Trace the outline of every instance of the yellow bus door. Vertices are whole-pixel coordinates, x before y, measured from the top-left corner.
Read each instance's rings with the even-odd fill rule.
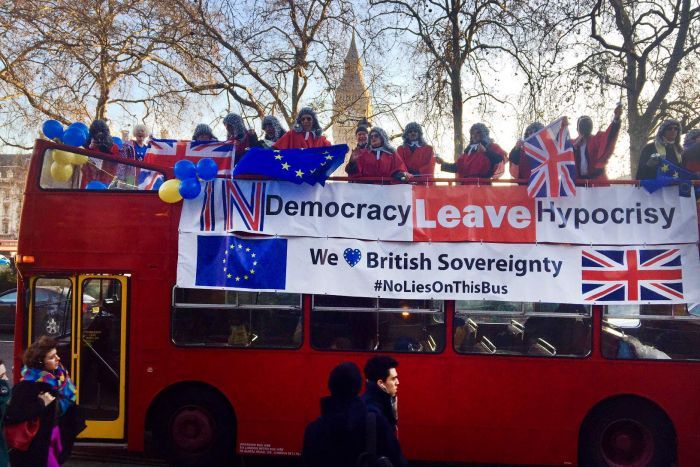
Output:
[[[126,354],[128,278],[124,276],[80,275],[77,281],[79,291],[76,318],[76,341],[73,367],[78,395],[78,402],[86,418],[87,426],[79,438],[106,439],[123,439],[125,435]]]
[[[64,366],[69,372],[77,388],[77,400],[86,418],[87,427],[79,438],[122,440],[125,436],[126,342],[128,277],[117,275],[80,275],[68,276],[34,277],[29,280],[29,311],[27,331],[28,342],[33,342],[44,334],[54,338],[58,341],[57,350]]]

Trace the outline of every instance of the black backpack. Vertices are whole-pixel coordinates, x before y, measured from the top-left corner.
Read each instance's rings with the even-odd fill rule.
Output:
[[[366,436],[365,451],[358,456],[357,467],[393,467],[393,464],[390,459],[385,456],[377,456],[376,447],[376,415],[372,412],[368,412],[366,418]]]

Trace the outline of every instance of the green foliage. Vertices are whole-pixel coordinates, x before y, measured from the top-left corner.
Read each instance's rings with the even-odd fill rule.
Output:
[[[16,287],[17,281],[16,269],[12,267],[6,266],[0,266],[0,292]]]

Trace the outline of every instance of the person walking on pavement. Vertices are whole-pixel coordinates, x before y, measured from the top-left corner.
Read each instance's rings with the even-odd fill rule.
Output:
[[[370,423],[374,423],[375,445],[375,458],[387,458],[395,467],[407,465],[403,456],[398,442],[385,418],[380,416],[368,417],[368,410],[359,395],[362,384],[360,369],[353,362],[345,362],[337,366],[331,371],[328,382],[328,387],[331,395],[321,399],[321,416],[307,426],[304,436],[302,454],[304,465],[308,467],[354,467],[363,465],[361,459],[365,459],[369,443],[368,432],[371,433]]]
[[[10,398],[10,386],[4,361],[0,360],[0,466],[5,466],[9,465],[9,457],[7,444],[4,435],[4,431],[3,429],[5,412]]]
[[[399,382],[397,368],[399,364],[397,360],[389,356],[373,356],[365,364],[364,370],[366,381],[366,389],[363,398],[368,410],[384,417],[391,426],[397,439],[398,439],[398,412],[397,397]]]
[[[14,386],[11,399],[6,411],[5,426],[38,419],[39,427],[27,451],[10,450],[10,459],[12,467],[57,467],[66,461],[69,456],[77,436],[85,427],[84,419],[79,415],[76,403],[76,390],[67,372],[61,364],[57,351],[57,341],[47,336],[43,336],[29,346],[24,355],[21,381]]]

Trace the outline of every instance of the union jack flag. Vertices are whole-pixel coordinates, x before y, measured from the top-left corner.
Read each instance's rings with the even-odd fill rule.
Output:
[[[186,159],[191,160],[195,164],[203,158],[212,158],[217,164],[219,169],[218,176],[230,176],[235,154],[235,146],[232,142],[182,141],[166,139],[152,139],[149,147],[144,158],[144,162],[150,163],[162,167],[173,168],[176,162],[182,159]]]
[[[618,301],[665,301],[683,299],[683,290],[681,254],[679,249],[647,249],[603,250],[583,249],[582,254],[582,293],[585,300],[595,302]]]
[[[138,190],[157,190],[164,181],[164,176],[159,172],[146,169],[140,169],[138,177]]]
[[[567,126],[563,125],[562,117],[531,136],[524,141],[524,150],[533,168],[529,180],[528,191],[529,197],[555,197],[572,196],[576,195],[575,176],[575,162],[573,148]]]

